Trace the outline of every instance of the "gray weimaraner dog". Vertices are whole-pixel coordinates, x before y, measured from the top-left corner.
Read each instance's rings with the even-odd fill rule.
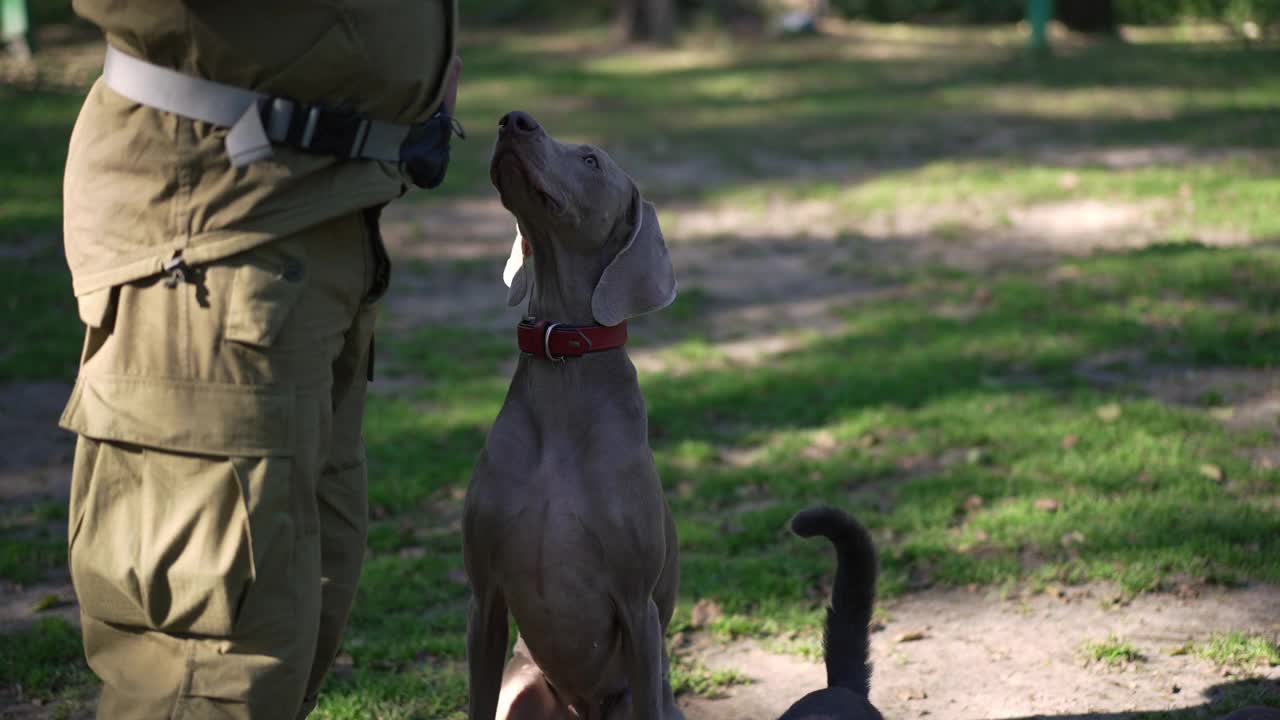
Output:
[[[530,115],[514,111],[500,120],[490,177],[519,229],[505,276],[512,307],[529,297],[528,316],[519,329],[522,353],[504,404],[479,455],[466,498],[463,522],[465,564],[472,591],[468,630],[471,720],[589,720],[606,719],[667,720],[681,717],[672,695],[664,637],[674,607],[678,578],[677,536],[648,445],[646,411],[634,367],[620,344],[627,318],[661,309],[675,300],[675,277],[653,206],[642,199],[634,182],[600,149],[553,140]],[[515,619],[519,635],[513,658],[503,671],[508,643],[508,612]]]

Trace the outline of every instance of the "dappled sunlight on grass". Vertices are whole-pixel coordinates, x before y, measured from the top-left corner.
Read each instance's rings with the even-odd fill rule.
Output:
[[[1026,587],[1110,579],[1131,594],[1187,580],[1227,585],[1244,579],[1280,582],[1280,471],[1255,460],[1257,447],[1274,443],[1274,427],[1239,433],[1222,425],[1211,397],[1168,404],[1143,392],[1149,382],[1192,367],[1274,372],[1280,339],[1280,252],[1271,241],[1280,238],[1280,123],[1272,108],[1278,47],[1209,43],[1181,46],[1150,32],[1138,44],[1063,42],[1058,57],[1032,62],[1021,30],[848,25],[828,36],[778,43],[692,35],[676,51],[614,49],[605,30],[469,34],[460,113],[472,137],[455,145],[449,183],[391,212],[405,241],[446,245],[396,267],[411,302],[430,280],[492,283],[495,301],[512,223],[495,207],[486,169],[497,119],[508,110],[527,109],[561,140],[599,143],[629,170],[658,207],[673,256],[689,253],[680,301],[636,325],[634,348],[650,413],[650,439],[680,531],[682,595],[673,630],[689,629],[693,602],[713,597],[724,612],[706,628],[715,638],[750,637],[812,657],[831,563],[827,547],[794,539],[784,528],[794,511],[817,501],[847,506],[871,527],[881,548],[885,598],[929,587],[980,585]],[[369,556],[339,675],[327,686],[319,718],[462,718],[466,585],[460,555],[460,505],[476,457],[506,392],[515,353],[508,330],[476,328],[466,307],[432,325],[392,304],[378,340],[379,368],[365,423],[371,477]],[[59,173],[77,99],[0,89],[0,117],[25,130],[0,166],[0,247],[47,237],[36,258],[7,266],[0,298],[17,320],[14,348],[0,351],[0,374],[5,380],[71,376],[81,333],[56,247]],[[806,280],[756,295],[751,273],[732,294],[716,284],[728,262],[755,262],[764,281],[790,258],[808,266]],[[1037,263],[957,264],[943,250],[973,247],[990,262],[1001,244],[1019,252],[1046,251]],[[58,563],[59,539],[37,564],[6,563],[21,579]],[[1189,242],[1124,253],[1114,249],[1195,239],[1244,247],[1217,249]],[[804,303],[822,305],[821,323],[790,319]],[[690,685],[727,682],[690,666]]]
[[[1270,198],[1280,198],[1280,182],[1276,176],[1280,155],[1263,153],[1251,158],[1190,155],[1169,165],[1154,159],[1150,164],[1127,168],[1106,167],[1104,156],[1082,165],[1005,159],[941,160],[906,169],[885,171],[854,183],[819,177],[773,179],[731,185],[711,191],[708,199],[716,205],[760,212],[771,201],[822,202],[832,207],[831,224],[853,230],[865,227],[875,213],[887,213],[889,218],[903,218],[890,227],[918,233],[947,220],[963,219],[997,235],[1009,226],[1010,212],[1044,203],[1105,199],[1110,202],[1166,201],[1167,209],[1158,215],[1165,239],[1194,238],[1201,232],[1232,231],[1260,239],[1280,236],[1280,217],[1268,210]],[[746,227],[718,227],[713,232],[750,232]],[[931,217],[930,226],[912,222],[912,218]],[[680,228],[680,214],[672,211],[673,227]],[[1089,223],[1074,223],[1077,234]]]
[[[1089,119],[1103,117],[1113,117],[1147,119],[1170,119],[1180,111],[1199,106],[1190,104],[1184,90],[1176,88],[1149,88],[1144,91],[1142,103],[1133,102],[1132,90],[1103,86],[1063,90],[1031,85],[1014,85],[1006,84],[997,87],[965,88],[943,93],[944,101],[953,107],[980,107],[990,111],[1005,113],[1019,113],[1039,117]]]
[[[1254,85],[1245,91],[1235,88],[1212,87],[1189,90],[1185,86],[1147,87],[1143,89],[1140,102],[1134,97],[1133,89],[1100,84],[1094,87],[1056,88],[1033,84],[1006,84],[988,87],[964,87],[940,93],[939,101],[956,109],[977,107],[993,113],[1020,114],[1034,117],[1088,120],[1103,118],[1130,118],[1146,120],[1171,120],[1184,113],[1229,107],[1244,110],[1263,111],[1272,108],[1280,83]]]
[[[689,629],[692,604],[713,597],[723,612],[705,628],[715,638],[757,637],[776,650],[812,655],[822,593],[816,586],[832,569],[824,549],[793,539],[784,527],[795,510],[818,501],[847,506],[872,528],[881,545],[884,597],[932,586],[999,585],[1038,587],[1109,579],[1129,593],[1157,590],[1191,579],[1226,585],[1249,579],[1280,582],[1280,473],[1253,465],[1242,452],[1270,436],[1231,433],[1203,406],[1170,406],[1142,394],[1132,385],[1094,386],[1076,372],[1082,362],[1117,349],[1139,348],[1135,378],[1162,368],[1200,365],[1271,366],[1280,312],[1268,280],[1280,271],[1280,252],[1265,248],[1218,250],[1185,244],[1079,260],[1067,277],[1050,282],[1031,272],[987,278],[960,273],[917,276],[893,299],[871,299],[848,308],[842,330],[804,337],[763,364],[737,363],[697,334],[697,313],[671,321],[687,325],[688,339],[649,351],[681,366],[681,371],[643,374],[656,459],[678,524],[682,553],[681,600],[672,630]],[[464,600],[456,522],[472,461],[506,388],[503,365],[514,353],[500,334],[472,338],[471,363],[449,370],[447,351],[426,339],[450,335],[448,328],[428,328],[391,348],[399,372],[419,367],[424,384],[393,400],[376,400],[369,409],[372,494],[383,513],[370,538],[372,553],[349,647],[357,668],[386,667],[413,683],[424,661],[451,674],[463,658]],[[957,317],[934,314],[939,302],[971,302],[977,290],[984,299],[975,313]],[[370,673],[337,685],[338,698],[378,681]],[[1161,323],[1147,322],[1160,307]]]

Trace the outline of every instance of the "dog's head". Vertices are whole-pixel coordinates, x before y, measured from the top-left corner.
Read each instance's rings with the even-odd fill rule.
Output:
[[[517,218],[518,232],[503,278],[509,286],[508,303],[515,306],[525,298],[540,274],[572,267],[594,278],[556,278],[557,284],[587,280],[594,283],[590,298],[591,314],[600,325],[616,325],[625,319],[664,308],[675,299],[676,287],[674,273],[653,205],[643,200],[635,183],[604,151],[588,145],[568,144],[552,138],[528,113],[512,112],[501,119],[490,168],[490,177],[505,207]],[[543,268],[533,261],[535,257],[559,259]]]

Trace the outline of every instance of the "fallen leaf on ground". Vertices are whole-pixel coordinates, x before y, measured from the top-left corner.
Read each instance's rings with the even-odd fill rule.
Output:
[[[862,435],[855,441],[855,445],[860,448],[869,448],[875,445],[879,442],[878,436],[873,433],[867,433]]]
[[[1078,435],[1074,434],[1066,434],[1061,440],[1061,447],[1064,449],[1071,449],[1077,446],[1080,439]]]
[[[802,455],[810,459],[815,459],[819,460],[829,458],[838,447],[838,442],[832,433],[827,430],[822,430],[817,432],[813,435],[809,446],[802,451]]]
[[[703,598],[696,602],[691,612],[691,625],[695,628],[702,628],[723,616],[722,608],[716,600],[708,598]]]
[[[1058,500],[1051,498],[1040,498],[1035,501],[1034,504],[1035,509],[1048,512],[1053,512],[1058,510],[1060,506]]]
[[[350,654],[345,652],[339,654],[334,660],[331,672],[336,676],[340,678],[349,678],[353,673],[354,659]]]
[[[67,603],[59,595],[50,593],[45,595],[32,604],[32,610],[35,612],[41,612],[61,606]]]
[[[1200,466],[1199,470],[1201,475],[1218,482],[1223,482],[1225,475],[1221,467],[1210,463],[1205,463]]]
[[[963,506],[968,511],[973,511],[979,509],[983,506],[984,502],[983,497],[976,495],[970,495],[964,502]]]
[[[1122,413],[1122,410],[1119,404],[1111,403],[1098,407],[1095,412],[1098,418],[1105,422],[1110,423],[1118,420]]]
[[[1063,265],[1054,269],[1051,274],[1052,278],[1058,280],[1075,280],[1083,277],[1083,272],[1079,267],[1072,265]]]
[[[924,630],[914,630],[910,631],[906,631],[895,636],[894,641],[896,643],[902,643],[918,641],[926,638],[927,636]]]
[[[1222,408],[1215,408],[1210,410],[1209,414],[1216,419],[1224,422],[1232,420],[1235,416],[1236,412],[1234,408],[1230,407],[1224,407]]]

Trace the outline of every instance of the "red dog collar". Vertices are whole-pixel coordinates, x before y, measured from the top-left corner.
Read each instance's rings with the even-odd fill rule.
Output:
[[[628,338],[626,321],[614,326],[578,326],[564,325],[543,320],[526,319],[517,325],[517,337],[520,350],[524,353],[545,358],[554,362],[567,357],[577,357],[590,352],[597,352],[623,346]]]

